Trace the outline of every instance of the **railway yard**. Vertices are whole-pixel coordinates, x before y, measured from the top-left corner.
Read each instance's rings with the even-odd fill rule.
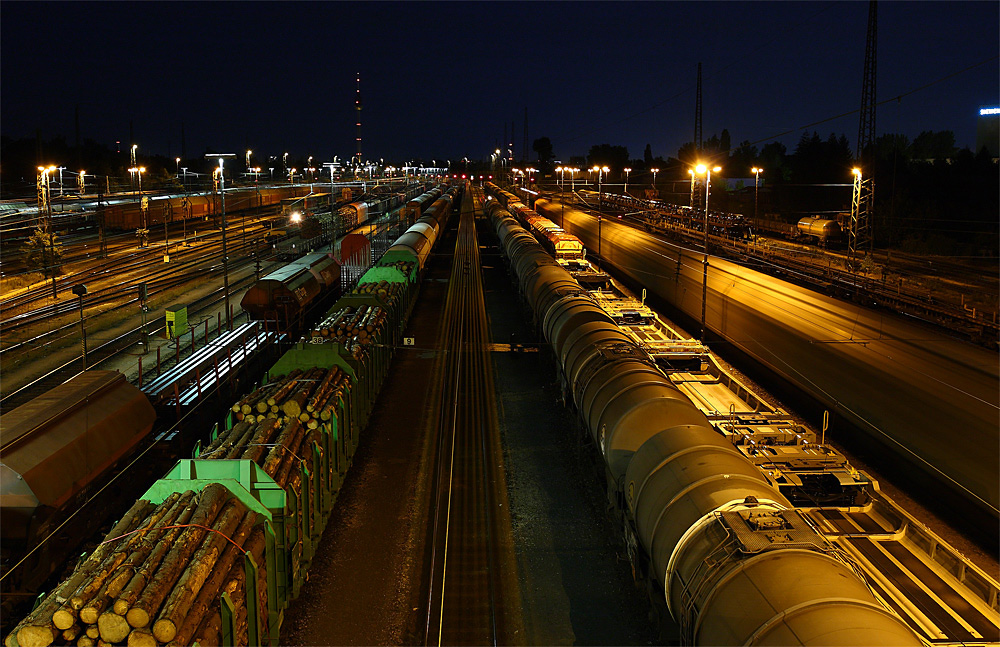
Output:
[[[997,322],[981,286],[996,286],[996,276],[957,266],[924,272],[919,259],[894,259],[895,269],[859,283],[837,252],[677,227],[649,204],[571,196],[558,189],[528,192],[454,179],[450,183],[410,182],[326,206],[327,239],[303,242],[311,253],[290,263],[269,234],[287,223],[276,196],[270,209],[250,202],[230,214],[225,264],[221,228],[166,229],[138,250],[131,233],[105,240],[106,258],[87,258],[93,237],[70,247],[65,277],[6,293],[0,306],[4,475],[3,635],[6,645],[649,644],[867,644],[980,645],[1000,643]],[[167,335],[166,308],[186,304],[187,330]],[[69,289],[86,283],[85,299]]]

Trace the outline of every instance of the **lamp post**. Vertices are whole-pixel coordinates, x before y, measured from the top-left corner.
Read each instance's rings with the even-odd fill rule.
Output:
[[[695,177],[695,173],[693,169],[687,169],[690,176],[690,187],[689,208],[693,208],[694,185]]]
[[[759,182],[759,176],[763,169],[754,167],[750,170],[755,174],[755,202],[754,219],[756,220],[758,217],[758,204]]]
[[[146,221],[146,210],[142,195],[141,179],[142,175],[146,170],[144,167],[133,167],[128,170],[133,177],[137,177],[138,194],[137,196],[140,202],[140,226],[136,233],[139,240],[139,248],[144,247],[144,244],[147,232]]]
[[[48,268],[51,273],[53,299],[57,298],[57,291],[55,277],[54,235],[52,231],[51,220],[52,222],[51,199],[50,174],[56,170],[56,166],[42,167],[38,167],[39,172],[38,191],[40,198],[40,202],[38,206],[40,213],[43,209],[46,215],[45,224],[45,233],[48,241],[49,251]]]
[[[653,175],[653,187],[654,193],[656,190],[656,175],[659,171],[661,169],[656,168],[652,168],[651,171]]]
[[[560,174],[560,188],[561,192],[564,192],[564,169],[561,165],[554,170]]]
[[[85,171],[81,170],[78,175],[78,192],[81,197],[85,194]]]
[[[84,321],[84,310],[83,297],[87,292],[87,287],[83,284],[78,284],[72,287],[72,293],[79,297],[80,321],[82,348],[83,369],[87,370],[88,366],[87,353],[87,348],[86,331]]]
[[[287,158],[289,153],[285,152],[283,155],[282,160],[282,166],[283,174],[287,169]]]
[[[175,169],[176,167],[175,173],[175,177],[180,174],[180,170],[179,163],[181,160],[181,158],[176,156],[175,161]]]
[[[704,343],[705,337],[707,301],[707,280],[709,239],[708,228],[710,181],[712,171],[716,172],[721,171],[721,167],[708,168],[703,164],[698,164],[695,170],[699,174],[706,174],[706,180],[705,213],[704,220],[704,244],[703,277],[702,312],[701,319],[701,335],[700,340]]]
[[[224,158],[229,157],[235,157],[235,154],[206,154],[206,158],[218,158],[219,165],[216,171],[219,177],[219,183],[221,199],[222,225],[222,248],[224,279],[224,303],[226,316],[227,328],[232,331],[232,321],[230,311],[228,274],[227,231],[227,224],[225,206],[224,165]]]
[[[575,173],[581,170],[577,168],[571,168],[567,169],[571,174],[571,192],[575,193]]]
[[[628,181],[629,175],[632,169],[630,168],[624,168],[625,176],[626,176],[625,183],[624,192],[627,196],[628,190]]]

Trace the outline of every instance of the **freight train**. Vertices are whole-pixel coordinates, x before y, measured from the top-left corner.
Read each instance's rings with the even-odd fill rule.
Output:
[[[333,294],[338,294],[341,287],[341,266],[330,254],[314,253],[305,256],[268,274],[257,281],[245,292],[241,300],[241,307],[253,321],[273,322],[273,329],[283,331],[299,327],[303,324],[307,310],[314,304]]]
[[[140,201],[130,202],[116,202],[103,207],[103,216],[90,215],[94,218],[103,217],[103,225],[106,230],[132,231],[143,227],[150,228],[165,223],[203,221],[221,216],[222,204],[220,197],[217,193],[162,196],[149,195],[148,206],[143,217]],[[253,208],[277,205],[286,199],[304,196],[310,192],[308,186],[277,186],[258,189],[243,187],[226,190],[225,208],[228,215]]]
[[[879,552],[877,541],[911,532],[902,511],[886,514],[901,526],[896,531],[863,518],[874,504],[862,491],[877,492],[877,487],[822,445],[810,446],[809,437],[789,421],[782,422],[759,401],[750,411],[703,411],[686,395],[704,379],[683,372],[675,383],[663,367],[677,360],[691,361],[693,348],[670,339],[657,342],[647,329],[651,315],[633,304],[620,312],[608,306],[602,292],[590,292],[550,256],[510,213],[520,205],[515,196],[489,184],[486,208],[514,277],[540,331],[553,350],[565,400],[576,411],[606,476],[608,497],[616,509],[635,576],[664,603],[685,644],[923,644],[917,628],[930,637],[944,638],[932,625],[947,626],[948,620],[927,607],[907,616],[882,586],[900,570],[896,561],[872,579],[883,583],[875,589],[844,546]],[[967,564],[961,571],[977,573],[977,585],[948,594],[966,600],[978,595],[982,604],[971,614],[978,636],[955,622],[955,635],[970,642],[987,642],[1000,638],[995,600],[997,583]],[[917,561],[912,567],[923,585],[944,581]],[[910,563],[901,545],[882,544],[898,559]],[[836,537],[855,535],[834,541],[818,528],[832,522]],[[840,525],[848,515],[856,515],[863,526]],[[849,513],[821,509],[822,505],[842,506]],[[917,617],[934,617],[928,630]],[[735,392],[748,401],[745,388],[737,384]]]
[[[4,638],[6,647],[45,647],[52,643],[153,645],[168,644],[277,645],[284,610],[299,593],[333,505],[413,307],[429,251],[446,226],[453,208],[460,205],[464,187],[449,188],[359,281],[355,289],[335,302],[320,325],[270,367],[260,387],[234,404],[224,429],[213,431],[209,444],[195,447],[194,458],[182,460],[144,494],[98,546]],[[35,453],[59,453],[44,439]],[[118,417],[116,424],[137,431],[129,418]],[[4,472],[4,488],[17,483]],[[105,442],[99,449],[110,458],[111,447]],[[75,434],[88,426],[78,422]]]
[[[272,322],[275,330],[297,330],[305,320],[305,313],[317,303],[322,303],[333,294],[338,294],[341,286],[340,264],[329,254],[314,253],[306,255],[272,272],[254,283],[242,297],[241,306],[254,321]],[[340,222],[345,231],[351,231],[368,220],[369,214],[381,214],[399,206],[423,187],[419,184],[413,184],[404,191],[374,196],[369,199],[353,202],[340,209]],[[442,195],[443,187],[432,189],[409,202],[427,203],[427,210],[434,209],[433,201]],[[307,245],[299,237],[291,238],[275,243],[276,252],[280,255],[282,250],[296,244],[302,249]],[[419,209],[408,211],[419,218]]]

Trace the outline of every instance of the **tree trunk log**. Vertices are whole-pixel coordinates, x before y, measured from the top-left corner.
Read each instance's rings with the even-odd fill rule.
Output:
[[[191,558],[187,567],[163,605],[163,609],[153,627],[153,634],[160,643],[167,643],[174,639],[178,629],[200,590],[217,564],[220,555],[228,543],[228,539],[238,527],[246,512],[246,506],[234,497],[226,504],[213,527],[217,532],[208,533],[201,545]]]
[[[273,478],[278,471],[283,461],[288,460],[296,461],[292,445],[296,437],[302,432],[302,424],[296,419],[285,425],[267,456],[262,465],[263,470]]]
[[[130,647],[157,647],[158,643],[152,634],[148,629],[133,629],[128,637],[127,646]]]
[[[191,556],[205,536],[206,531],[198,526],[210,527],[231,495],[222,484],[214,483],[209,485],[202,491],[199,504],[190,521],[191,526],[187,527],[172,546],[139,598],[127,612],[126,618],[131,626],[138,628],[147,627],[151,618],[157,611],[179,577]]]
[[[258,424],[249,445],[242,454],[242,458],[254,461],[259,464],[261,459],[266,453],[268,448],[266,446],[274,435],[280,424],[277,418],[268,418]]]
[[[250,545],[248,538],[255,533],[257,524],[262,520],[259,514],[251,511],[245,515],[240,525],[232,536],[232,542],[228,542],[222,554],[187,611],[172,643],[181,647],[189,645],[202,620],[212,607],[213,603],[217,603],[225,578],[235,563],[243,564],[244,550]],[[264,539],[263,524],[259,524],[259,536]]]
[[[131,630],[131,628],[123,617],[110,611],[106,611],[99,616],[98,625],[101,639],[110,643],[118,643],[126,640]]]

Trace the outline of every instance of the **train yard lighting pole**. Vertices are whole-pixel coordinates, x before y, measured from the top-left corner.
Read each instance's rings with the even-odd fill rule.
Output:
[[[575,173],[580,172],[580,168],[571,168],[567,170],[571,173],[571,192],[575,194]]]
[[[216,171],[219,177],[219,182],[221,201],[222,229],[222,247],[224,282],[224,304],[226,317],[227,327],[231,332],[232,328],[232,322],[230,310],[228,273],[227,232],[227,223],[225,205],[224,164],[224,158],[232,158],[236,155],[231,153],[229,154],[206,154],[206,158],[217,158],[219,165]]]
[[[754,219],[756,220],[758,217],[758,205],[759,183],[759,176],[763,169],[754,166],[751,170],[755,175],[755,200]]]
[[[175,179],[179,174],[180,176],[180,170],[179,163],[181,160],[181,158],[176,156],[175,161]]]
[[[49,248],[49,258],[46,264],[51,274],[53,299],[57,298],[57,291],[55,273],[54,234],[52,230],[51,194],[50,181],[50,174],[56,170],[56,166],[43,167],[38,167],[39,174],[38,185],[38,207],[39,213],[45,213],[44,230]]]
[[[554,170],[560,174],[560,189],[564,194],[564,173],[565,169],[561,166]]]
[[[84,308],[83,297],[87,292],[87,287],[83,284],[79,284],[72,287],[72,293],[79,297],[80,324],[81,332],[83,369],[88,370],[87,347],[87,342],[85,325],[84,320]]]
[[[623,170],[625,173],[625,181],[624,192],[627,196],[628,190],[628,183],[629,175],[632,169],[630,168],[624,168]]]
[[[656,175],[659,171],[661,169],[655,168],[651,168],[653,169],[650,169],[653,175],[653,187],[654,193],[656,190]]]
[[[700,341],[705,342],[707,300],[707,282],[709,239],[708,228],[709,200],[709,196],[711,181],[711,173],[721,171],[721,167],[717,166],[712,168],[707,167],[703,164],[698,164],[695,170],[698,174],[706,174],[706,188],[704,222],[704,247],[703,270],[702,310],[701,317],[701,332]]]
[[[689,208],[693,208],[694,185],[695,179],[695,172],[691,169],[687,169],[690,176],[690,187]]]

